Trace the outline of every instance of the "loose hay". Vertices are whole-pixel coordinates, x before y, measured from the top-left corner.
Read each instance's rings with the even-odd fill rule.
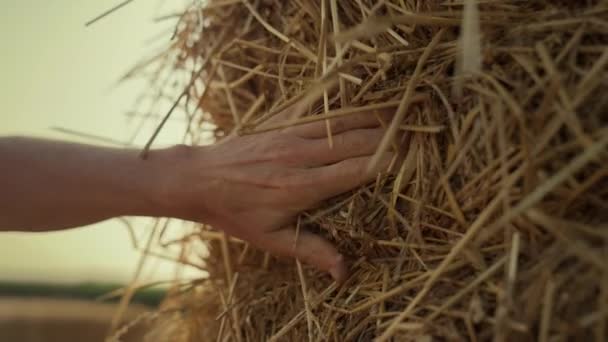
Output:
[[[234,131],[245,135],[350,113],[388,103],[397,112],[381,148],[399,131],[405,131],[407,156],[394,177],[385,178],[327,202],[321,208],[300,215],[301,228],[315,231],[333,241],[352,261],[350,279],[339,287],[329,277],[295,261],[276,259],[203,226],[199,234],[179,242],[185,246],[195,240],[204,241],[210,251],[200,260],[189,260],[209,273],[208,278],[172,289],[164,309],[171,313],[171,331],[178,331],[184,341],[346,341],[515,340],[608,340],[608,3],[604,1],[535,1],[337,0],[258,1],[214,0],[202,7],[194,6],[181,15],[170,50],[143,67],[158,75],[167,70],[189,75],[178,87],[184,90],[174,106],[189,116],[188,139],[195,143],[200,139],[199,122],[215,122],[217,138]],[[264,122],[291,104],[297,104],[293,121],[272,128]]]

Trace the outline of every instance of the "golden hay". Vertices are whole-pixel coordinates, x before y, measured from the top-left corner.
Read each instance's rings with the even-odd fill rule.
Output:
[[[602,1],[305,0],[287,1],[213,0],[203,7],[193,6],[181,16],[170,51],[144,68],[188,73],[187,81],[179,85],[184,91],[174,107],[195,107],[218,125],[218,137],[233,131],[246,135],[286,126],[264,126],[266,120],[293,103],[299,110],[289,125],[341,116],[385,103],[397,112],[381,148],[400,130],[405,132],[406,157],[396,176],[382,179],[325,203],[320,209],[300,215],[301,226],[331,239],[352,261],[350,279],[339,288],[329,277],[295,261],[275,259],[203,226],[200,234],[180,241],[185,247],[194,240],[206,242],[209,256],[188,262],[208,271],[209,278],[173,288],[162,311],[171,313],[171,329],[182,334],[183,341],[330,341],[533,340],[608,340],[608,2]],[[190,140],[197,142],[196,129],[189,128]]]

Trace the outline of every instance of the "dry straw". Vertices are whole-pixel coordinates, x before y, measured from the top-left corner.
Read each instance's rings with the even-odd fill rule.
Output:
[[[395,176],[381,179],[325,203],[320,209],[300,215],[301,229],[309,229],[331,239],[352,261],[350,278],[339,287],[326,275],[292,260],[279,260],[207,227],[177,242],[186,249],[203,240],[210,251],[199,260],[180,260],[208,271],[208,278],[174,287],[163,309],[171,315],[158,315],[166,339],[169,330],[185,341],[429,341],[433,340],[510,341],[608,340],[608,7],[607,1],[491,0],[484,1],[434,0],[213,0],[202,6],[193,6],[180,15],[171,49],[139,68],[157,76],[168,70],[188,75],[178,88],[183,91],[164,121],[178,108],[190,117],[187,137],[196,144],[200,131],[194,114],[218,125],[217,136],[233,132],[248,134],[385,107],[393,108],[396,114],[378,151],[388,148],[394,134],[406,132],[405,159]],[[296,107],[293,121],[273,126],[263,125],[270,117],[290,106]]]

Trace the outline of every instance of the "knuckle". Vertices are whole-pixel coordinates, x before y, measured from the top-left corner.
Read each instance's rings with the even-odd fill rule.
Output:
[[[379,113],[379,119],[385,124],[389,124],[392,120],[394,116],[395,112],[395,110],[384,110]]]
[[[353,171],[354,169],[354,176],[358,178],[359,179],[365,179],[366,173],[367,175],[367,171],[369,160],[370,159],[364,158],[359,158],[354,161]]]
[[[364,130],[366,131],[359,132],[357,133],[361,133],[353,137],[353,146],[358,149],[364,148],[374,142],[375,134],[375,132],[371,130]]]
[[[302,178],[300,174],[294,170],[289,169],[285,169],[278,172],[275,176],[275,183],[277,188],[290,190],[294,188],[298,188],[302,182]]]
[[[288,161],[294,158],[297,154],[300,147],[300,143],[297,138],[292,137],[287,135],[280,135],[273,141],[268,144],[265,148],[264,153],[269,159],[279,161]]]
[[[366,137],[363,135],[355,135],[351,137],[347,143],[345,143],[345,148],[347,148],[350,150],[355,150],[361,152],[361,151],[365,146],[366,148],[367,141]]]
[[[345,130],[346,128],[346,123],[344,119],[335,119],[332,124],[332,129],[337,132],[340,132]]]
[[[370,142],[374,147],[378,146],[384,137],[384,136],[386,133],[387,132],[383,129],[376,129],[370,136]]]
[[[339,134],[334,137],[334,143],[338,146],[346,148],[348,147],[347,145],[348,139],[347,141],[348,135],[349,134]]]
[[[363,149],[367,150],[371,145],[375,145],[378,138],[378,132],[375,130],[357,130],[336,136],[337,140],[337,144],[345,149],[354,150],[359,150]]]

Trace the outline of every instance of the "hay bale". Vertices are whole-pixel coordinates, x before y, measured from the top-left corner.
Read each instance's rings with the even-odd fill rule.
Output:
[[[338,341],[395,340],[608,340],[608,85],[608,8],[605,1],[520,1],[356,0],[243,1],[213,0],[203,7],[191,7],[181,17],[172,47],[176,61],[162,66],[190,72],[183,96],[218,125],[219,136],[234,131],[245,135],[282,127],[265,125],[266,120],[295,102],[302,111],[289,125],[332,117],[378,104],[394,103],[395,119],[389,125],[388,136],[404,130],[408,154],[395,177],[385,178],[327,202],[322,208],[301,215],[303,226],[328,238],[353,261],[349,280],[339,287],[326,275],[290,260],[277,260],[240,242],[203,227],[197,239],[209,246],[208,256],[197,262],[210,276],[173,291],[166,308],[179,308],[179,317],[171,322],[173,329],[185,332],[185,341],[334,340]]]

